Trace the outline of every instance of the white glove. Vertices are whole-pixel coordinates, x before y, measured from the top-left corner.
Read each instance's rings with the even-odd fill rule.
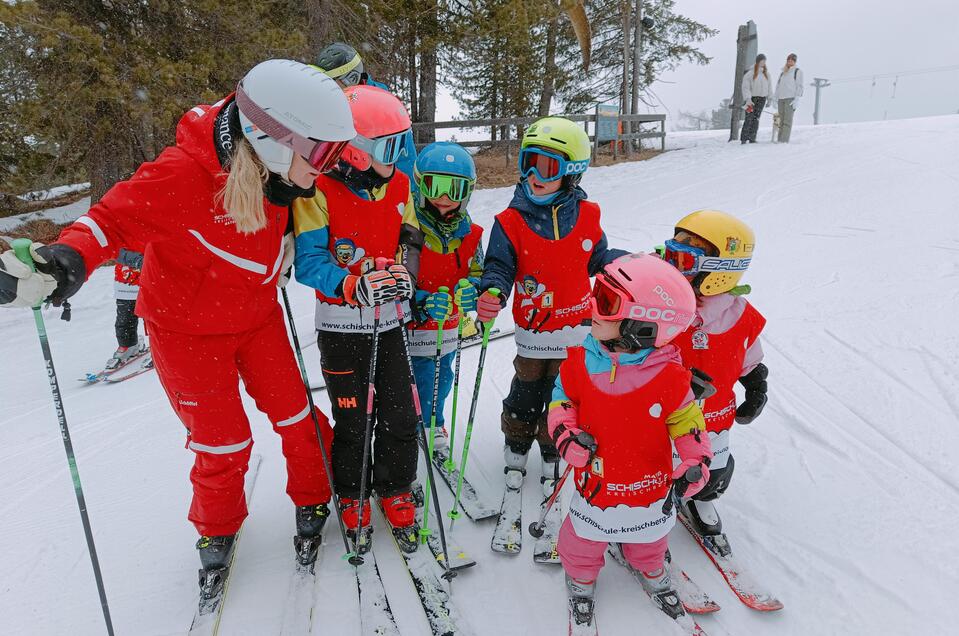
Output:
[[[406,300],[412,297],[413,293],[413,285],[411,276],[405,266],[398,264],[394,264],[387,269],[393,276],[396,282],[396,297],[402,300]]]
[[[294,234],[291,232],[285,235],[282,240],[282,244],[283,254],[278,277],[277,278],[277,285],[282,288],[287,285],[291,277],[293,264],[295,257],[295,243]]]
[[[58,283],[53,276],[39,272],[31,271],[30,267],[19,260],[13,250],[8,250],[0,254],[0,307],[37,307],[56,290]],[[36,248],[44,246],[40,243],[32,243],[30,251],[35,262],[45,264],[46,260],[39,256],[36,252]]]
[[[394,301],[396,297],[396,282],[392,274],[385,270],[373,270],[359,276],[349,275],[343,280],[343,293],[348,304],[372,307]]]

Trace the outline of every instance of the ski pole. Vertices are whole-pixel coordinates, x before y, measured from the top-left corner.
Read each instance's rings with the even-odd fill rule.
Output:
[[[678,507],[679,501],[682,498],[690,484],[697,482],[702,478],[702,464],[689,467],[682,477],[672,482],[669,492],[662,508],[663,515],[670,515],[674,504]]]
[[[543,508],[538,521],[531,524],[528,529],[529,533],[536,538],[542,537],[544,533],[545,521],[546,516],[558,497],[565,481],[572,470],[572,465],[568,464],[559,480],[555,482],[553,491]]]
[[[348,560],[352,565],[357,566],[363,564],[364,560],[359,552],[359,542],[365,531],[365,525],[363,519],[368,483],[368,478],[373,422],[373,411],[378,348],[379,328],[382,304],[375,304],[374,309],[374,319],[371,350],[371,355],[368,378],[368,386],[366,412],[365,432],[362,461],[362,467],[359,498],[359,525],[354,542],[354,555]],[[381,257],[375,259],[375,268],[380,271],[386,268],[387,259]]]
[[[349,558],[353,556],[343,520],[339,497],[336,491],[330,461],[324,444],[312,394],[305,364],[293,317],[291,306],[286,288],[282,287],[281,292],[300,369],[301,375],[321,452],[323,467],[330,486],[333,501],[337,514],[337,520],[346,551],[344,558]]]
[[[405,351],[414,406],[418,420],[418,424],[424,455],[426,454],[427,482],[430,486],[430,495],[434,502],[437,518],[441,518],[439,500],[434,476],[432,463],[428,455],[427,442],[424,422],[411,358],[409,341],[405,326],[405,313],[402,299],[396,298],[395,305]],[[439,527],[444,563],[450,564],[445,531],[441,522]],[[450,581],[457,575],[456,571],[448,567],[442,577]]]
[[[72,443],[54,364],[42,314],[39,305],[32,307],[42,353],[45,361],[47,374],[72,479],[90,557],[98,590],[102,611],[108,634],[113,636],[114,631],[91,527]],[[37,270],[30,251],[32,243],[28,238],[14,239],[12,246],[17,257],[33,271]]]
[[[449,447],[447,460],[444,463],[444,467],[449,471],[455,470],[456,464],[453,460],[457,415],[458,395],[464,323],[467,319],[466,313],[460,306],[457,333],[457,343],[455,357],[455,366],[452,396],[452,408],[451,423],[449,435]],[[460,279],[457,284],[457,287],[469,286],[471,284],[465,279]]]
[[[472,431],[475,419],[478,399],[488,346],[489,338],[495,319],[480,324],[483,332],[482,341],[473,393],[464,441],[464,446],[459,467],[459,473],[454,501],[449,513],[450,519],[450,534],[452,532],[455,521],[460,515],[458,508],[463,485]],[[501,292],[495,287],[488,290],[493,296],[499,296]]]
[[[436,343],[432,397],[430,424],[431,428],[428,445],[428,462],[432,463],[435,444],[438,396],[441,371],[442,347],[446,318],[439,321],[436,333]],[[420,530],[421,543],[426,543],[431,533],[429,529],[429,498],[426,498],[424,504],[423,526]],[[430,470],[427,474],[427,490],[432,489],[432,475]],[[448,293],[449,289],[445,285],[438,288],[439,293]]]

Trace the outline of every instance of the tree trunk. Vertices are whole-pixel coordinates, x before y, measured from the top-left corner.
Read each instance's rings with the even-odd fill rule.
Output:
[[[630,112],[636,114],[639,108],[640,69],[641,61],[643,27],[642,20],[643,0],[635,0],[632,71],[631,84],[631,101]],[[629,132],[640,132],[640,126],[638,122],[632,122],[628,127]],[[638,151],[642,150],[642,141],[638,139],[633,142]]]
[[[308,63],[314,63],[316,57],[321,50],[330,43],[328,40],[331,21],[331,0],[308,0],[306,8],[307,12]]]
[[[438,8],[435,0],[430,0],[430,10],[424,14],[420,23],[425,32],[421,32],[421,47],[419,73],[419,105],[417,122],[435,122],[436,106],[437,74],[437,55],[436,51],[439,26],[438,21]],[[416,139],[417,143],[427,144],[435,141],[435,129],[424,129],[419,130]]]
[[[549,115],[552,100],[555,93],[555,80],[557,71],[556,66],[557,33],[559,28],[559,13],[551,20],[547,29],[543,80],[538,109],[538,116],[543,117]]]
[[[126,170],[125,158],[129,155],[129,136],[127,132],[127,122],[116,106],[108,102],[101,101],[96,104],[96,121],[93,128],[94,132],[85,160],[87,174],[91,184],[91,203],[97,202],[116,183],[122,179]]]
[[[623,25],[622,30],[622,87],[620,104],[621,106],[620,111],[624,114],[629,113],[629,103],[628,99],[629,81],[630,55],[630,16],[632,8],[629,0],[622,0],[621,4]]]

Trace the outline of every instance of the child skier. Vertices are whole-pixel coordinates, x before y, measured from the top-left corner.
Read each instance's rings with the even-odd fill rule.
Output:
[[[115,331],[118,348],[104,366],[105,371],[114,371],[123,366],[146,350],[144,339],[138,337],[138,326],[139,320],[135,312],[136,302],[139,291],[139,278],[144,256],[140,253],[121,248],[115,266],[115,276],[114,291],[116,302],[116,312]]]
[[[417,419],[410,390],[408,363],[394,301],[412,297],[423,239],[406,176],[394,168],[412,121],[400,100],[383,89],[362,85],[345,89],[358,135],[348,146],[335,170],[317,177],[315,197],[297,201],[294,210],[296,241],[296,280],[317,290],[316,325],[322,366],[335,420],[332,465],[345,525],[360,551],[369,550],[370,499],[365,499],[360,513],[361,479],[365,435],[368,382],[375,383],[377,423],[370,471],[367,476],[403,549],[412,552],[417,546],[414,509],[409,485],[415,480]],[[375,306],[380,310],[375,378],[369,378]],[[374,269],[375,258],[396,259],[396,264],[383,271]]]
[[[433,406],[433,390],[437,332],[441,320],[445,323],[436,409],[437,430],[435,440],[438,448],[448,447],[448,443],[443,426],[445,401],[452,387],[453,367],[460,313],[475,310],[478,284],[483,271],[482,228],[472,223],[466,209],[477,177],[471,154],[456,143],[437,142],[424,147],[416,159],[415,172],[418,188],[416,212],[420,227],[424,234],[424,248],[421,253],[414,304],[415,321],[409,323],[412,359],[420,401],[427,427]],[[463,278],[472,281],[468,286],[457,286]],[[447,287],[449,292],[439,291],[440,287]]]
[[[503,402],[501,425],[505,438],[506,487],[517,491],[522,486],[528,454],[534,439],[539,442],[543,465],[542,482],[548,494],[558,472],[558,455],[546,428],[545,415],[556,374],[569,346],[581,344],[588,333],[590,277],[626,251],[610,249],[600,223],[600,209],[596,203],[586,200],[586,193],[578,186],[589,165],[591,150],[587,134],[579,125],[560,117],[546,117],[529,126],[523,137],[519,157],[520,181],[508,208],[497,216],[490,237],[480,289],[484,291],[477,304],[479,321],[489,321],[500,311],[514,285],[513,316],[516,324],[515,339],[517,347],[511,391]],[[488,291],[490,287],[504,290],[499,298]]]
[[[700,535],[721,535],[721,522],[713,503],[728,487],[735,464],[730,451],[730,430],[734,422],[747,425],[761,413],[767,400],[767,370],[759,337],[766,320],[738,291],[737,285],[750,263],[755,243],[753,232],[745,223],[726,213],[710,210],[701,210],[688,215],[676,224],[674,238],[666,242],[663,258],[678,269],[690,282],[696,294],[697,314],[692,326],[674,340],[687,367],[699,369],[711,377],[716,393],[706,399],[702,408],[715,456],[710,466],[711,481],[697,495],[686,502],[682,512]],[[745,389],[745,401],[737,407],[734,386],[737,379]]]
[[[675,618],[684,614],[664,565],[668,533],[675,522],[672,508],[663,507],[671,499],[673,487],[693,495],[707,483],[712,454],[700,411],[691,388],[691,374],[683,365],[676,347],[668,344],[693,321],[696,298],[685,279],[655,256],[636,254],[620,257],[597,274],[591,298],[592,327],[582,346],[570,347],[555,384],[548,420],[549,432],[563,457],[575,470],[576,491],[559,535],[558,552],[565,571],[570,605],[570,633],[594,634],[593,601],[596,580],[608,542],[620,542],[625,559],[641,576],[644,589],[662,610]],[[701,470],[702,478],[686,481],[687,471],[696,466]],[[671,461],[673,443],[682,460],[674,471]]]

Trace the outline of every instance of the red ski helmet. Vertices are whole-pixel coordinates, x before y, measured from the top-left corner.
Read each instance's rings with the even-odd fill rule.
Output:
[[[384,164],[394,164],[402,155],[406,136],[411,127],[411,119],[403,103],[392,93],[377,87],[366,85],[360,85],[347,88],[344,92],[351,110],[357,135],[344,150],[341,159],[360,170],[368,170],[371,165],[371,157]]]

